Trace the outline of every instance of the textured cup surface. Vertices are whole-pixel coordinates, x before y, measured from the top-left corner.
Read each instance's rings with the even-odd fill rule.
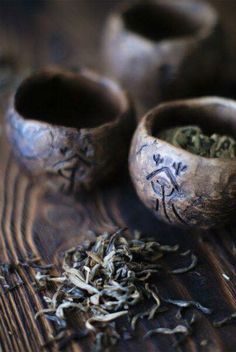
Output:
[[[184,150],[156,137],[161,130],[177,126],[194,125],[200,126],[205,134],[217,133],[226,134],[236,138],[236,102],[228,99],[213,97],[201,98],[176,101],[162,104],[152,110],[145,115],[138,126],[133,138],[129,159],[130,174],[138,195],[147,207],[151,209],[158,218],[175,225],[194,226],[206,229],[223,223],[229,220],[235,212],[236,206],[236,159],[225,159],[201,157]]]
[[[133,4],[121,8],[111,14],[107,21],[104,32],[104,57],[108,73],[120,81],[133,95],[142,112],[152,107],[164,99],[182,98],[199,95],[209,82],[215,82],[219,75],[219,69],[222,64],[223,47],[222,40],[222,33],[216,11],[208,4],[202,1],[190,0],[151,0],[147,1],[139,1]]]
[[[54,69],[37,73],[24,80],[20,85],[11,101],[6,118],[8,136],[18,160],[33,176],[48,176],[53,179],[53,183],[65,189],[77,190],[81,188],[91,188],[101,181],[110,177],[127,158],[130,140],[136,123],[133,109],[129,99],[123,90],[114,82],[87,70],[82,70],[78,73]]]

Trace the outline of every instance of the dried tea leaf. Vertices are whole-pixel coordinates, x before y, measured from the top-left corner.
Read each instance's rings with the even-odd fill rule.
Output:
[[[77,269],[69,268],[66,271],[66,273],[70,281],[77,287],[83,290],[85,290],[89,293],[92,294],[100,292],[94,287],[88,284],[86,284],[86,282],[82,280],[80,274],[79,276],[79,272]]]
[[[136,324],[139,318],[142,318],[144,313],[142,312],[140,312],[134,316],[131,321],[131,326],[132,330],[135,330],[136,326]]]
[[[197,126],[183,126],[169,129],[162,131],[158,134],[158,137],[178,147],[185,149],[190,152],[198,155],[206,157],[219,158],[235,158],[236,154],[236,141],[232,137],[224,135],[220,135],[215,133],[209,136],[204,134],[201,129]]]
[[[179,247],[179,245],[177,244],[172,246],[168,245],[160,245],[159,249],[163,252],[174,252],[178,251]]]
[[[176,348],[181,344],[185,342],[187,338],[191,335],[192,331],[192,326],[195,322],[196,320],[196,316],[193,314],[190,320],[191,321],[185,320],[185,322],[186,326],[188,330],[189,331],[185,334],[181,336],[183,337],[181,338],[173,344],[173,347]]]
[[[148,307],[145,311],[136,313],[131,320],[131,326],[134,330],[138,319],[146,317],[151,319],[166,308],[161,306],[161,300],[158,294],[157,288],[149,283],[153,273],[162,270],[162,266],[158,264],[158,260],[168,253],[178,251],[179,246],[162,245],[150,238],[143,238],[139,235],[132,239],[127,237],[124,229],[120,229],[111,235],[105,233],[99,236],[92,242],[87,241],[83,244],[66,251],[63,260],[63,272],[57,276],[50,275],[49,268],[38,270],[36,276],[37,282],[45,288],[47,282],[52,282],[57,286],[52,296],[43,296],[48,308],[40,311],[36,314],[36,318],[43,314],[61,328],[65,327],[68,315],[72,309],[81,314],[81,320],[86,321],[85,326],[89,331],[95,332],[96,339],[95,346],[96,352],[116,343],[120,337],[116,330],[115,320],[122,316],[130,314],[132,308],[148,298]],[[179,324],[175,329],[157,328],[156,333],[168,334],[181,332],[183,334],[190,329],[185,321],[186,326]],[[190,265],[186,268],[174,269],[175,273],[186,272],[196,265],[196,257],[192,255]],[[186,307],[191,305],[203,310],[207,309],[196,302],[186,303],[178,301],[178,306]]]
[[[40,316],[44,314],[50,313],[54,313],[56,310],[57,309],[48,308],[44,308],[46,309],[39,310],[35,315],[35,319],[36,319]]]
[[[181,308],[193,307],[201,311],[202,313],[207,314],[211,314],[212,312],[212,310],[206,307],[205,307],[198,302],[196,301],[192,301],[178,300],[162,298],[162,299],[164,302],[172,304]]]
[[[64,338],[66,333],[65,330],[60,331],[56,336],[52,336],[40,347],[44,348],[47,348],[55,342],[56,342]]]
[[[149,330],[144,336],[144,338],[146,338],[154,334],[159,334],[170,335],[178,333],[187,334],[188,334],[189,330],[186,326],[182,325],[177,325],[176,327],[172,329],[168,328],[161,327],[156,329]]]
[[[150,309],[145,310],[147,311],[140,312],[133,316],[131,320],[131,326],[132,330],[135,330],[138,319],[143,319],[144,317],[148,317],[149,320],[154,318],[155,314],[157,313],[166,312],[168,309],[165,307],[161,307],[161,308],[156,304],[155,304],[151,306]]]
[[[218,328],[219,327],[223,326],[231,322],[236,320],[236,312],[233,313],[226,317],[221,320],[217,321],[215,321],[213,322],[213,326]]]
[[[64,313],[64,309],[65,310],[69,308],[77,308],[81,311],[86,312],[86,308],[80,303],[76,303],[68,301],[66,301],[62,303],[57,307],[55,314],[58,318],[63,319],[65,319]]]
[[[191,254],[191,250],[187,250],[184,252],[180,253],[180,256],[187,256],[187,255]]]
[[[94,295],[90,297],[90,300],[91,304],[96,306],[99,305],[100,298],[100,294],[94,294]]]
[[[65,320],[63,319],[58,318],[56,315],[51,315],[47,314],[45,315],[47,319],[57,324],[58,327],[62,329],[65,329],[67,325]]]
[[[115,250],[115,243],[118,237],[119,236],[125,232],[126,228],[120,228],[122,229],[118,229],[110,238],[109,243],[106,250],[106,254],[107,256],[110,252]]]
[[[191,264],[190,262],[189,266],[184,267],[171,270],[170,273],[175,274],[182,274],[187,272],[195,268],[197,264],[198,260],[196,256],[193,254],[191,254]]]
[[[87,251],[86,254],[96,262],[101,265],[103,265],[103,261],[102,260],[96,253],[89,251]]]
[[[152,296],[156,302],[157,309],[158,308],[159,308],[161,303],[160,300],[160,299],[154,290],[150,289],[149,285],[148,284],[147,282],[145,285],[145,290],[146,288],[147,292],[151,293]]]
[[[114,320],[122,316],[127,315],[128,312],[126,311],[119,311],[121,312],[113,313],[109,314],[100,316],[95,316],[91,318],[89,318],[86,322],[86,328],[90,330],[96,330],[93,325],[95,323],[106,323]]]

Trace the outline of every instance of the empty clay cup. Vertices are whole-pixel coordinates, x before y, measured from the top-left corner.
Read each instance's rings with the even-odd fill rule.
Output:
[[[202,95],[207,85],[212,84],[218,79],[224,53],[222,42],[222,34],[217,13],[214,8],[205,2],[196,0],[144,0],[121,7],[109,16],[104,32],[104,56],[107,72],[121,82],[130,92],[136,100],[140,111],[145,111],[163,100],[191,96]]]
[[[6,118],[8,135],[16,157],[28,172],[34,176],[45,176],[49,179],[53,179],[53,184],[58,185],[64,189],[76,191],[81,188],[89,189],[101,182],[110,178],[127,159],[130,140],[136,123],[134,111],[130,100],[124,91],[114,82],[87,70],[81,70],[77,73],[56,69],[39,72],[32,75],[23,81],[17,89],[11,101]]]

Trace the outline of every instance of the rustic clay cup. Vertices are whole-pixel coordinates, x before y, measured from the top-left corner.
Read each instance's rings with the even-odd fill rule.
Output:
[[[160,131],[170,127],[189,125],[199,125],[205,134],[215,133],[226,134],[236,138],[236,101],[215,97],[193,99],[182,100],[161,104],[146,114],[141,121],[134,135],[130,152],[129,161],[130,174],[138,195],[145,204],[159,218],[170,224],[195,226],[206,229],[221,224],[230,219],[236,210],[236,159],[225,159],[201,157],[173,145],[157,137]]]
[[[154,106],[163,99],[184,98],[188,96],[196,96],[206,84],[219,76],[219,68],[222,62],[222,54],[221,31],[216,11],[207,3],[196,0],[145,0],[121,7],[119,11],[112,13],[108,19],[104,33],[104,54],[105,66],[109,74],[119,80],[130,92],[136,100],[140,111]]]
[[[15,154],[22,165],[34,176],[46,175],[51,177],[56,176],[53,180],[53,185],[58,185],[64,189],[76,191],[82,188],[90,189],[99,182],[110,177],[127,158],[130,140],[136,125],[134,110],[126,93],[114,82],[87,70],[81,70],[77,73],[53,69],[34,74],[21,83],[11,101],[6,118],[8,135]]]

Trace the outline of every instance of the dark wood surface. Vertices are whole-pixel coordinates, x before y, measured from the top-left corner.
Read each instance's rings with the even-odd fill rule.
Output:
[[[51,194],[35,184],[20,171],[12,156],[4,135],[0,135],[0,212],[1,216],[0,237],[0,261],[6,263],[16,263],[33,256],[42,258],[42,262],[59,264],[61,252],[93,235],[87,230],[104,231],[112,231],[118,226],[127,226],[132,230],[137,229],[153,236],[162,243],[174,244],[179,243],[182,250],[190,249],[199,257],[199,264],[194,270],[186,274],[177,276],[158,274],[155,280],[161,294],[166,297],[197,300],[214,311],[209,317],[199,314],[191,337],[179,347],[179,351],[236,351],[236,327],[233,323],[216,330],[212,325],[212,321],[220,319],[236,310],[236,278],[235,274],[236,252],[235,226],[231,225],[223,229],[206,232],[175,229],[161,223],[154,218],[138,199],[129,180],[126,170],[121,170],[116,180],[89,194],[79,194],[75,199],[65,196]],[[26,6],[23,1],[0,1],[0,32],[2,51],[10,51],[16,55],[22,71],[28,69],[41,67],[49,63],[62,64],[66,66],[84,64],[104,70],[99,59],[100,35],[105,16],[117,1],[68,1],[64,0],[33,2]],[[42,317],[38,320],[34,320],[35,313],[44,306],[43,297],[44,292],[36,293],[33,287],[34,273],[32,269],[20,267],[9,276],[10,283],[20,277],[24,285],[4,294],[2,287],[0,293],[0,351],[12,352],[41,351],[43,345],[53,331],[53,326]],[[143,336],[148,329],[158,326],[174,327],[176,323],[173,310],[152,321],[143,321],[139,323],[132,340],[120,342],[112,351],[174,351],[173,345],[176,337],[159,336],[144,340]],[[215,1],[224,16],[224,21],[229,32],[233,33],[233,23],[236,16],[235,0]],[[91,337],[78,342],[73,341],[63,348],[67,351],[89,351],[92,343]],[[166,258],[165,266],[171,268],[176,267],[180,264],[174,255]],[[6,94],[1,93],[2,111],[7,101]],[[47,348],[48,351],[59,351],[60,343]],[[75,317],[76,329],[81,329],[80,317]],[[231,64],[233,63],[235,52],[231,45]],[[228,77],[233,74],[233,65],[229,66]],[[227,36],[228,42],[233,43],[232,36]],[[3,111],[1,117],[1,129],[3,125]],[[225,279],[223,274],[227,275],[230,279]]]

